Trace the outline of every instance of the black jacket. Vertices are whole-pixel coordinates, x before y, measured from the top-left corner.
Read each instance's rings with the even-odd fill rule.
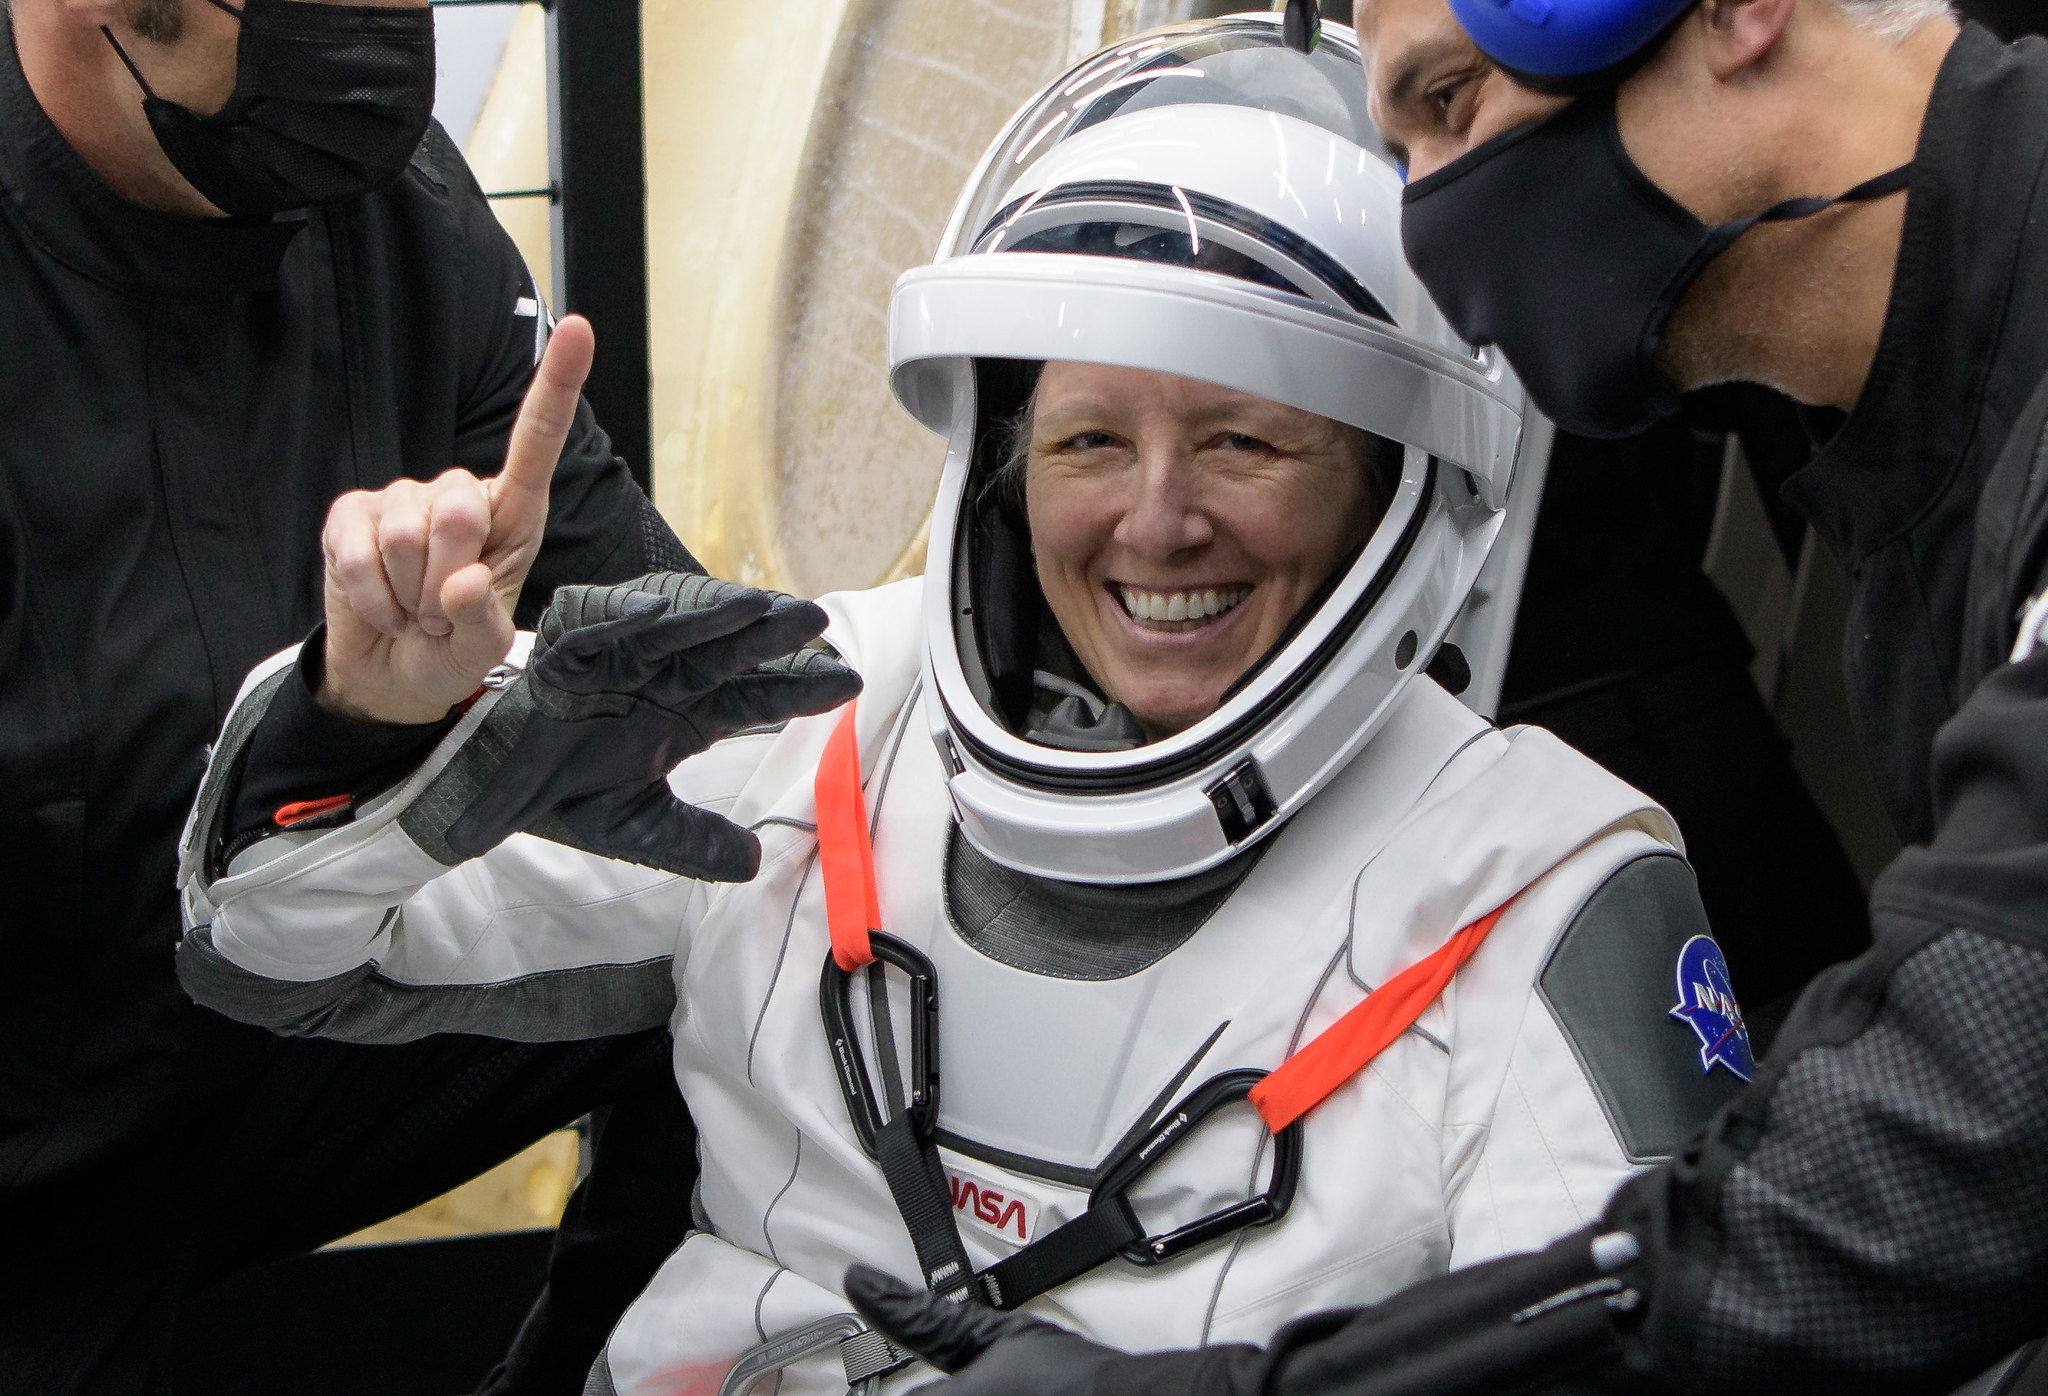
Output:
[[[1851,707],[1868,762],[1907,849],[1872,889],[1873,951],[1826,974],[1800,1001],[1757,1080],[1675,1168],[1639,1180],[1617,1199],[1609,1218],[1651,1235],[1649,1315],[1634,1357],[1699,1389],[1772,1388],[1806,1391],[1943,1391],[2044,1329],[2048,1298],[2048,647],[2010,663],[2022,607],[2048,584],[2048,41],[2030,39],[2008,47],[1971,25],[1942,66],[1919,139],[1894,287],[1873,368],[1856,407],[1786,492],[1857,582],[1844,645]]]
[[[251,664],[304,636],[319,617],[319,523],[338,493],[459,467],[492,474],[536,357],[541,321],[530,277],[446,135],[435,127],[396,186],[346,204],[274,221],[200,222],[146,211],[113,194],[75,155],[33,100],[0,17],[0,589],[0,880],[9,902],[0,922],[0,1195],[24,1201],[38,1188],[134,1157],[244,1077],[257,1034],[190,1004],[173,979],[175,843],[202,770],[203,752]],[[530,622],[555,585],[691,564],[583,408],[555,480],[547,539],[521,608]]]

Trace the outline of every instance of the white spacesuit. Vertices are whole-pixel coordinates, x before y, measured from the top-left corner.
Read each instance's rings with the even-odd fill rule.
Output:
[[[744,885],[705,884],[521,835],[455,867],[408,834],[407,812],[481,729],[503,686],[484,694],[414,774],[341,827],[256,842],[215,877],[206,857],[228,781],[209,779],[186,839],[184,982],[222,1011],[287,1030],[384,1041],[449,1030],[556,1039],[671,1024],[678,1080],[700,1132],[699,1224],[615,1330],[589,1389],[632,1396],[734,1391],[777,1371],[783,1396],[924,1374],[848,1315],[840,1276],[857,1259],[1006,1307],[1027,1302],[1071,1328],[1130,1349],[1263,1339],[1298,1313],[1374,1300],[1444,1268],[1539,1244],[1590,1219],[1633,1166],[1671,1151],[1748,1066],[1745,1040],[1668,819],[1651,802],[1537,729],[1497,732],[1423,674],[1484,562],[1514,480],[1521,393],[1502,365],[1475,357],[1445,330],[1400,258],[1397,178],[1377,150],[1341,30],[1312,58],[1286,51],[1272,22],[1248,17],[1167,31],[1091,59],[1018,114],[969,184],[937,262],[898,283],[890,341],[898,396],[951,441],[925,579],[825,598],[829,644],[866,682],[854,708],[724,740],[673,771],[672,790],[760,835],[761,872]],[[1358,426],[1405,447],[1385,519],[1211,717],[1160,741],[1117,740],[1113,713],[1041,614],[1021,524],[990,485],[998,423],[1018,407],[1019,360],[1120,364],[1219,383]],[[1242,1104],[1253,1083],[1312,1043],[1337,1043],[1376,990],[1421,963],[1446,968],[1364,1068],[1329,1071],[1298,1119]],[[253,674],[213,762],[229,772],[288,654]],[[882,958],[847,957],[842,925]],[[858,904],[870,848],[873,907]]]

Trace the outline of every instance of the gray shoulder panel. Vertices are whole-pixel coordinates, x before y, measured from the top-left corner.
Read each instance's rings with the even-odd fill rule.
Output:
[[[212,945],[209,926],[188,929],[175,957],[179,982],[195,1001],[236,1020],[264,1027],[281,1035],[321,1037],[361,1043],[400,1043],[443,1032],[459,1032],[523,1042],[559,1041],[620,1034],[668,1024],[675,1005],[672,962],[665,956],[630,963],[574,967],[486,985],[409,985],[382,976],[373,962],[322,980],[299,982],[270,979],[235,965]]]
[[[1743,1082],[1721,1059],[1704,1065],[1701,1039],[1689,1022],[1671,1013],[1680,1004],[1677,969],[1690,941],[1710,934],[1689,864],[1674,854],[1649,854],[1621,866],[1585,900],[1540,974],[1538,989],[1584,1068],[1628,1156],[1638,1162],[1672,1155]]]

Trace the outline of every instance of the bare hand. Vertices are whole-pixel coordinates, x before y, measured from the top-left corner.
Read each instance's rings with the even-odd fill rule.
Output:
[[[324,530],[325,672],[317,701],[330,710],[359,720],[390,723],[434,722],[471,694],[509,651],[514,637],[512,613],[544,534],[550,486],[592,361],[595,337],[586,319],[571,315],[557,325],[519,411],[499,475],[485,480],[453,468],[427,484],[401,478],[379,491],[353,491],[334,502]]]

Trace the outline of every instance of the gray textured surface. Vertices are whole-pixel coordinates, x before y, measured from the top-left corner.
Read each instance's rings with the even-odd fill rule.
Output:
[[[400,1043],[443,1032],[461,1032],[525,1042],[571,1040],[631,1032],[667,1024],[675,1006],[671,959],[665,956],[631,963],[573,967],[484,985],[409,985],[389,979],[373,963],[321,980],[300,982],[271,979],[236,965],[215,949],[208,926],[189,929],[177,953],[178,980],[195,1001],[229,1017],[289,1036],[314,1036],[361,1043]]]
[[[1710,933],[1690,867],[1675,855],[1650,855],[1623,865],[1590,895],[1564,933],[1539,978],[1539,990],[1582,1063],[1628,1157],[1639,1162],[1672,1155],[1742,1083],[1721,1066],[1702,1072],[1697,1034],[1668,1013],[1677,1001],[1674,970],[1683,946],[1691,937]]]
[[[700,572],[701,567],[682,545],[651,502],[642,500],[636,516],[641,538],[644,565],[656,571],[685,573]]]
[[[450,868],[467,860],[448,844],[448,830],[467,812],[503,767],[533,711],[531,686],[517,683],[506,689],[470,738],[452,756],[444,767],[398,817],[398,823],[408,838],[430,857]]]
[[[281,685],[296,674],[295,665],[286,664],[262,682],[232,710],[214,747],[196,801],[191,834],[202,869],[221,832],[218,825],[226,806],[231,806],[243,753]],[[205,869],[206,881],[210,881],[214,873]]]
[[[955,828],[949,832],[945,867],[947,912],[951,925],[964,941],[984,955],[1027,972],[1065,979],[1096,981],[1115,979],[1142,971],[1187,941],[1243,881],[1273,841],[1263,840],[1253,850],[1209,872],[1167,883],[1104,886],[1066,883],[1032,877],[997,864],[975,849]]]
[[[1695,1332],[1701,1369],[1740,1375],[1761,1389],[1819,1391],[1904,1390],[1905,1374],[1934,1368],[1943,1354],[2039,1332],[2044,1298],[2038,1281],[2048,1246],[2048,1177],[2039,1154],[2048,1124],[2048,953],[1959,928],[1939,937],[1901,963],[1871,1024],[1844,1045],[1808,1048],[1786,1070],[1769,1102],[1770,1130],[1753,1153],[1729,1173],[1722,1199],[1727,1240]]]

